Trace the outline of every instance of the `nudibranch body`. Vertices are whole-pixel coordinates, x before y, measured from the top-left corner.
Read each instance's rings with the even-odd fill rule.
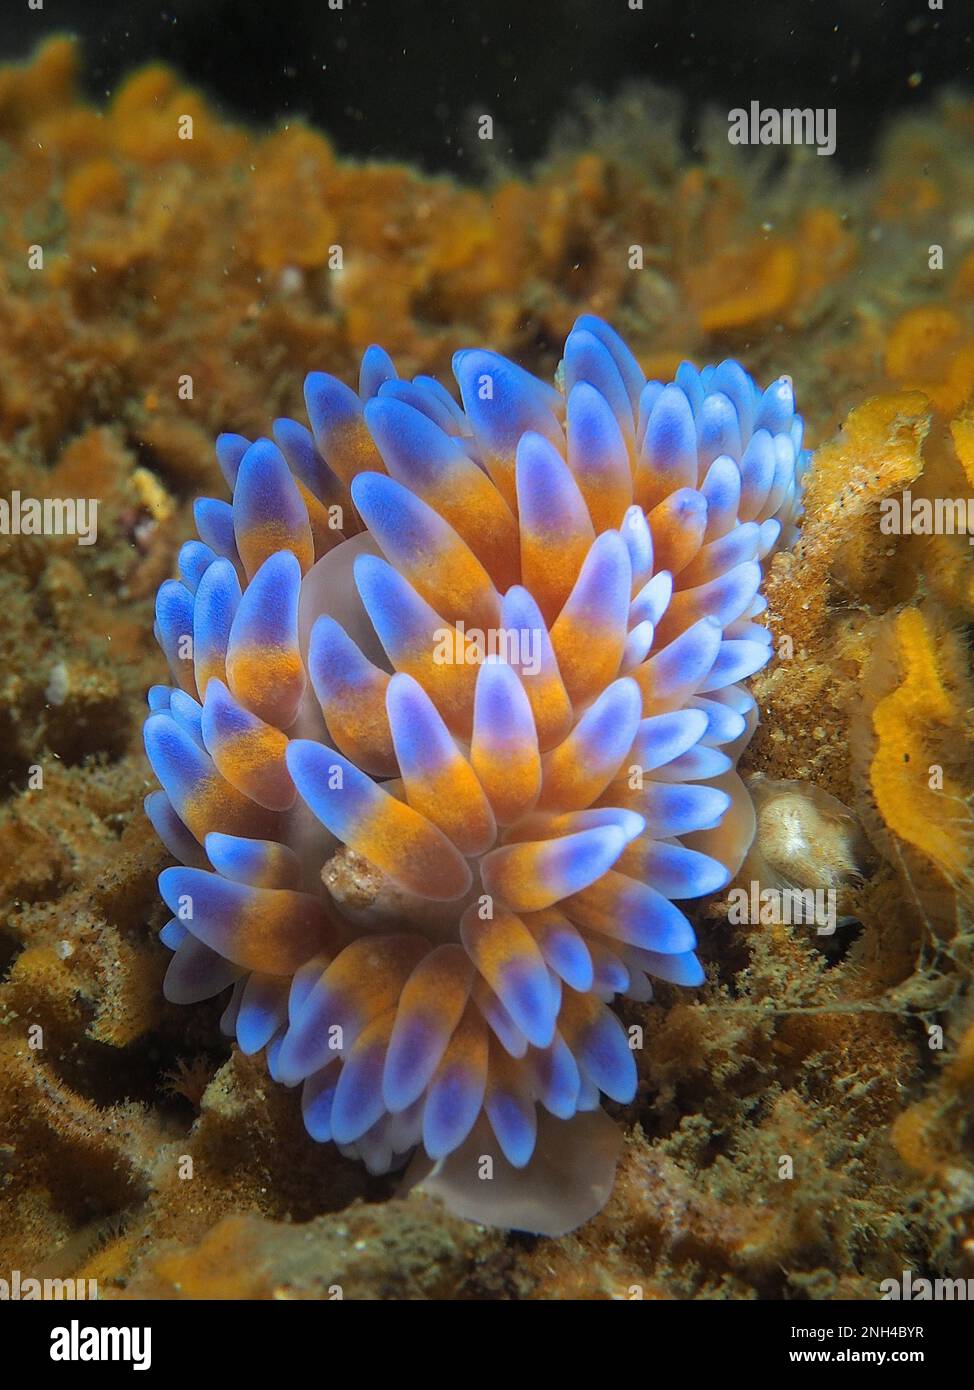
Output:
[[[197,531],[158,596],[156,630],[175,684],[150,690],[145,749],[163,789],[147,797],[147,815],[180,865],[163,871],[159,888],[173,915],[161,937],[173,952],[164,987],[169,1000],[189,1004],[233,987],[222,1024],[248,1055],[264,1049],[271,1077],[301,1089],[306,1129],[382,1173],[424,1154],[432,1185],[461,1213],[492,1223],[557,1234],[595,1213],[610,1189],[618,1141],[600,1100],[632,1101],[638,1078],[629,1036],[609,1004],[617,996],[649,1000],[652,977],[691,987],[703,982],[692,927],[677,903],[719,891],[740,866],[755,831],[751,800],[734,767],[756,724],[755,702],[741,683],[769,660],[770,634],[760,623],[762,560],[793,539],[806,457],[789,379],[760,390],[737,363],[680,368],[673,384],[647,380],[623,340],[598,318],[580,317],[566,341],[559,390],[489,350],[460,351],[453,361],[462,405],[434,378],[401,379],[383,349],[364,353],[358,392],[317,371],[304,384],[310,429],[287,418],[273,423],[273,440],[220,435],[216,454],[233,499],[196,502]]]

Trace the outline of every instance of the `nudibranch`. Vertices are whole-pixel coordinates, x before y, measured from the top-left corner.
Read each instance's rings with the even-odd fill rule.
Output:
[[[271,1078],[300,1090],[306,1130],[382,1174],[413,1162],[421,1181],[464,1215],[491,1224],[557,1235],[595,1214],[610,1192],[620,1135],[600,1101],[632,1102],[638,1082],[630,1035],[610,1005],[616,996],[650,1000],[653,977],[690,988],[703,982],[692,926],[677,904],[721,891],[740,866],[754,836],[754,809],[735,765],[758,720],[744,681],[769,660],[771,635],[760,621],[762,561],[795,537],[806,457],[789,377],[760,390],[739,363],[680,367],[673,383],[648,380],[616,331],[588,314],[573,325],[554,386],[488,349],[461,350],[453,359],[460,400],[431,376],[402,379],[381,347],[364,352],[358,391],[318,371],[304,382],[309,427],[279,418],[267,439],[221,434],[215,454],[233,499],[196,501],[198,537],[180,549],[179,574],[158,590],[156,632],[174,681],[150,690],[144,745],[162,788],[147,797],[147,816],[180,866],[163,870],[159,890],[173,915],[160,934],[172,954],[164,994],[185,1005],[231,990],[221,1025],[247,1055],[264,1050]]]

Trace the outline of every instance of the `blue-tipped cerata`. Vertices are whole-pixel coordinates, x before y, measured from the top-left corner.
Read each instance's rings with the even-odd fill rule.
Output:
[[[367,349],[356,389],[320,371],[305,381],[308,422],[273,420],[266,439],[220,434],[215,453],[232,500],[200,499],[194,508],[200,540],[187,541],[156,602],[156,632],[172,672],[172,689],[153,686],[144,742],[161,787],[146,800],[151,823],[181,866],[165,870],[160,887],[172,914],[160,938],[171,951],[167,997],[185,1003],[231,988],[223,1024],[247,1054],[264,1051],[272,1078],[299,1088],[307,1131],[381,1173],[425,1156],[425,1182],[464,1214],[558,1234],[591,1215],[609,1190],[618,1140],[599,1100],[632,1101],[638,1076],[629,1036],[610,1005],[617,994],[649,1000],[653,978],[692,988],[704,979],[684,903],[721,890],[740,866],[754,832],[753,810],[735,766],[758,715],[743,682],[769,659],[760,582],[769,553],[794,540],[807,455],[788,377],[761,390],[737,362],[679,369],[673,382],[647,381],[634,355],[610,326],[586,314],[569,333],[556,388],[485,348],[456,353],[458,398],[429,376],[403,380],[383,348]],[[499,1164],[515,1186],[484,1180]]]

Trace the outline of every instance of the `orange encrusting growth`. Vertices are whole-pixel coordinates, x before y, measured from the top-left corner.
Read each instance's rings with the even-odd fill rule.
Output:
[[[930,738],[931,728],[949,731],[958,713],[958,697],[945,684],[942,659],[934,633],[918,609],[908,609],[897,615],[891,624],[900,683],[876,703],[871,716],[877,742],[869,772],[870,784],[884,822],[894,834],[926,855],[950,880],[957,881],[970,870],[972,845],[959,831],[968,818],[965,787],[950,770],[939,765]]]

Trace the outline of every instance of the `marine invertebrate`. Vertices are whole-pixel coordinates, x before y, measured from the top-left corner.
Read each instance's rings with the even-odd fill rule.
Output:
[[[756,839],[745,861],[744,876],[752,875],[766,886],[803,889],[816,887],[833,888],[861,879],[868,856],[868,845],[852,811],[836,798],[816,785],[796,780],[771,780],[759,774],[748,783],[757,815]]]
[[[582,317],[566,340],[562,393],[490,351],[464,350],[454,360],[463,408],[434,379],[400,380],[382,349],[364,354],[359,395],[331,376],[312,372],[304,387],[312,429],[279,419],[270,440],[221,435],[216,451],[234,500],[196,502],[199,539],[182,547],[179,578],[160,587],[156,629],[176,684],[152,689],[144,744],[163,789],[147,798],[148,816],[183,866],[163,871],[159,888],[174,914],[161,936],[172,950],[166,995],[185,1004],[234,986],[224,1023],[246,1053],[265,1049],[272,1077],[301,1089],[307,1130],[385,1172],[422,1145],[460,1211],[541,1230],[564,1230],[592,1211],[592,1189],[611,1181],[616,1142],[598,1102],[632,1100],[637,1075],[627,1035],[607,1003],[617,994],[649,999],[651,975],[689,986],[703,981],[691,925],[675,903],[719,890],[739,866],[753,835],[753,808],[734,766],[757,718],[742,681],[768,660],[759,562],[792,533],[800,506],[801,428],[787,377],[760,392],[738,364],[678,371],[676,383],[647,382],[622,340],[600,320]],[[465,1143],[472,1134],[478,1155],[496,1147],[494,1182],[479,1182]],[[546,1193],[515,1173],[557,1162],[562,1179]]]
[[[959,315],[942,304],[912,309],[903,314],[891,328],[886,346],[885,365],[889,377],[900,386],[924,391],[938,409],[948,412],[960,409],[968,398],[974,385],[974,340],[969,327]]]
[[[974,743],[966,729],[972,693],[967,646],[939,606],[929,601],[888,616],[867,671],[862,706],[854,730],[854,747],[862,769],[870,806],[878,816],[872,833],[886,854],[907,854],[916,890],[929,876],[929,864],[957,893],[947,901],[970,898],[972,879],[972,817],[969,792],[974,764]]]

